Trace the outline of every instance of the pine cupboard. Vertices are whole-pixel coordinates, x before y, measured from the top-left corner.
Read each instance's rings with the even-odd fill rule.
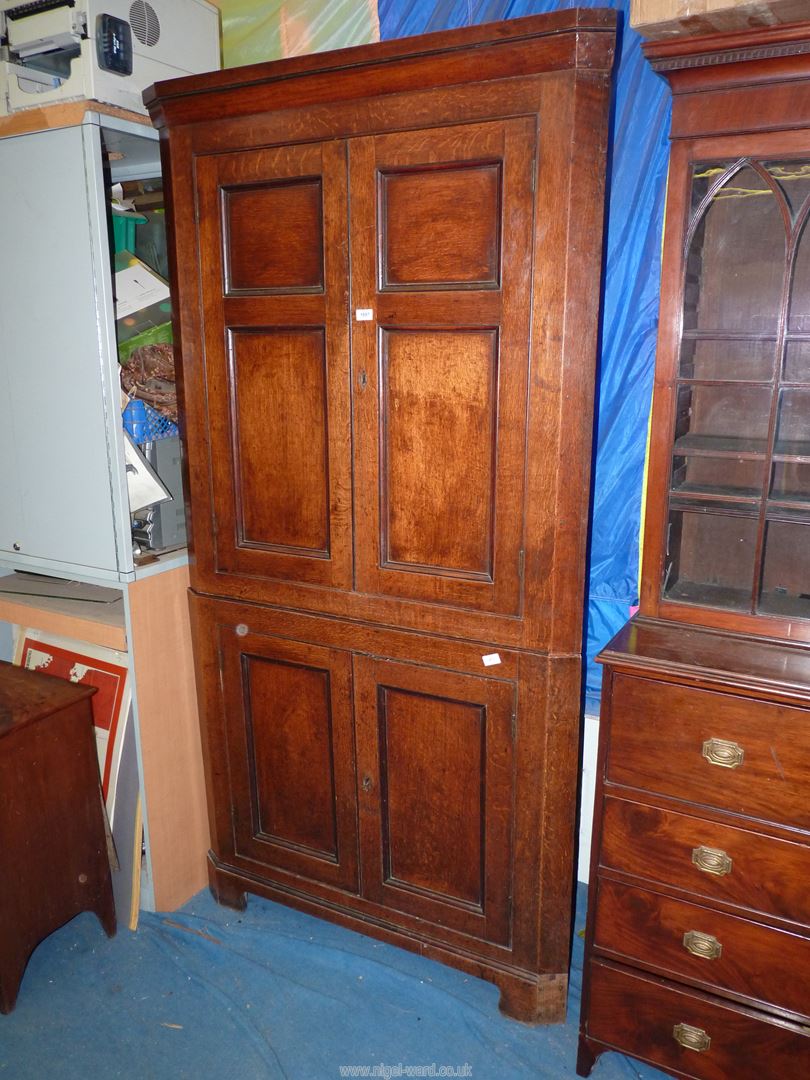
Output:
[[[258,893],[447,962],[499,985],[502,1010],[527,1022],[560,1020],[565,1013],[580,696],[580,652],[608,109],[616,14],[593,9],[562,12],[162,83],[145,95],[161,141],[169,192],[192,535],[191,597],[213,843],[209,859],[212,890],[223,903],[245,905],[245,892]]]

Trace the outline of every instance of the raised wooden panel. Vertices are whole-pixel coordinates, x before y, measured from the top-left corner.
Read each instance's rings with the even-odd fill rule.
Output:
[[[351,504],[351,431],[347,313],[348,254],[346,146],[341,141],[201,157],[196,168],[205,343],[204,360],[205,392],[192,397],[192,409],[203,411],[202,424],[190,423],[189,454],[208,457],[211,476],[210,521],[197,517],[192,523],[194,545],[216,572],[208,589],[223,596],[234,592],[233,578],[273,579],[349,589],[352,575]]]
[[[332,748],[329,670],[246,655],[243,659],[243,679],[248,700],[247,735],[256,834],[264,839],[308,850],[334,859],[337,854],[334,766]],[[307,791],[307,800],[300,799],[301,791]]]
[[[323,330],[266,329],[230,332],[232,425],[235,443],[236,492],[239,543],[329,555],[328,422],[326,357]]]
[[[500,268],[501,206],[502,173],[498,162],[472,165],[435,166],[431,169],[406,170],[380,174],[381,238],[380,276],[383,288],[400,287],[452,288],[461,285],[498,286]]]
[[[493,566],[494,482],[496,466],[498,343],[496,331],[402,330],[382,334],[382,400],[383,463],[382,482],[384,564],[408,564],[491,580]]]
[[[352,273],[352,308],[371,308],[374,320],[352,322],[352,344],[355,381],[356,499],[357,533],[355,583],[361,591],[505,614],[521,613],[530,301],[534,169],[536,133],[533,121],[518,119],[352,139],[350,145]]]
[[[275,869],[357,890],[356,796],[351,707],[351,654],[338,650],[289,642],[247,632],[245,627],[219,626],[219,641],[223,659],[224,699],[230,803],[233,807],[233,860],[264,874]]]
[[[364,896],[432,923],[506,945],[509,937],[513,823],[512,730],[515,688],[512,683],[357,656],[355,660],[356,720],[364,875]]]
[[[409,886],[421,892],[457,899],[482,910],[483,906],[483,863],[482,822],[486,710],[481,706],[382,687],[379,702],[382,827],[384,880],[391,884]],[[444,854],[448,832],[454,836],[453,858],[449,861]],[[448,803],[436,798],[435,784],[446,791],[451,786]]]
[[[322,183],[319,177],[275,181],[222,189],[222,202],[225,284],[226,293],[269,291],[281,292],[323,288],[324,254],[323,250]]]

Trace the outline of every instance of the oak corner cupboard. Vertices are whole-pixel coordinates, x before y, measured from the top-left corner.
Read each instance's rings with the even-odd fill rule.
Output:
[[[651,43],[644,50],[673,90],[672,138],[640,611],[600,655],[605,667],[578,1072],[587,1077],[598,1055],[610,1049],[634,1055],[680,1078],[751,1080],[810,1076],[810,546],[810,22]]]
[[[192,605],[213,846],[209,858],[212,889],[221,902],[244,906],[246,892],[258,893],[443,961],[498,984],[503,1011],[526,1021],[559,1021],[565,1012],[577,764],[584,566],[609,93],[615,43],[615,12],[589,8],[451,31],[158,84],[145,98],[160,134],[170,198],[192,534]]]

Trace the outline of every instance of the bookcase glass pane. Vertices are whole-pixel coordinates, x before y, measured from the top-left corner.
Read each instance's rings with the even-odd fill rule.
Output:
[[[669,538],[663,594],[667,600],[741,611],[750,611],[757,532],[757,517],[723,513],[684,511],[672,509],[669,518]]]
[[[704,498],[719,497],[733,497],[737,499],[756,499],[762,496],[763,462],[757,458],[714,457],[707,455],[686,455],[680,456],[676,454],[673,459],[672,482],[672,493],[679,496],[698,495]]]
[[[780,393],[776,440],[774,451],[775,459],[788,458],[802,458],[810,462],[810,389],[783,389]]]
[[[810,382],[810,342],[802,341],[788,341],[786,345],[783,375],[784,380],[790,382]]]
[[[777,182],[784,195],[792,216],[795,220],[810,192],[810,163],[803,161],[777,161],[765,163],[765,167]]]
[[[802,228],[793,267],[789,306],[788,333],[810,333],[810,228],[807,217]]]
[[[711,453],[717,451],[728,453],[739,451],[763,454],[766,448],[771,399],[770,387],[752,387],[736,385],[700,385],[684,384],[679,387],[675,449]]]
[[[782,292],[786,245],[786,229],[776,195],[765,179],[748,164],[736,172],[719,187],[696,227],[687,253],[684,304],[683,331],[721,331],[759,336],[776,334]],[[702,173],[708,167],[696,165],[693,174],[695,184],[703,184]]]
[[[757,607],[759,612],[790,617],[810,618],[810,524],[779,521],[768,521],[765,534],[762,585]]]
[[[693,166],[690,205],[690,218],[695,214],[706,196],[711,186],[726,172],[734,165],[734,161],[722,161],[724,162],[697,163]]]
[[[734,380],[759,381],[771,379],[773,371],[776,342],[775,336],[770,339],[750,341],[702,338],[697,339],[686,337],[682,341],[680,359],[680,374],[682,378],[701,380]]]
[[[807,510],[808,521],[810,518],[810,463],[804,462],[789,461],[783,462],[778,461],[773,464],[770,492],[770,502],[775,503],[781,503],[790,506],[804,504]]]

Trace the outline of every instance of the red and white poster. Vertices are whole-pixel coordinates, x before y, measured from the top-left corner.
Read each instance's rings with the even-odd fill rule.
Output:
[[[24,667],[84,685],[94,686],[98,689],[91,700],[103,794],[111,825],[114,817],[115,791],[124,733],[130,702],[126,655],[113,650],[64,639],[33,630],[21,630],[17,651],[17,662]]]

